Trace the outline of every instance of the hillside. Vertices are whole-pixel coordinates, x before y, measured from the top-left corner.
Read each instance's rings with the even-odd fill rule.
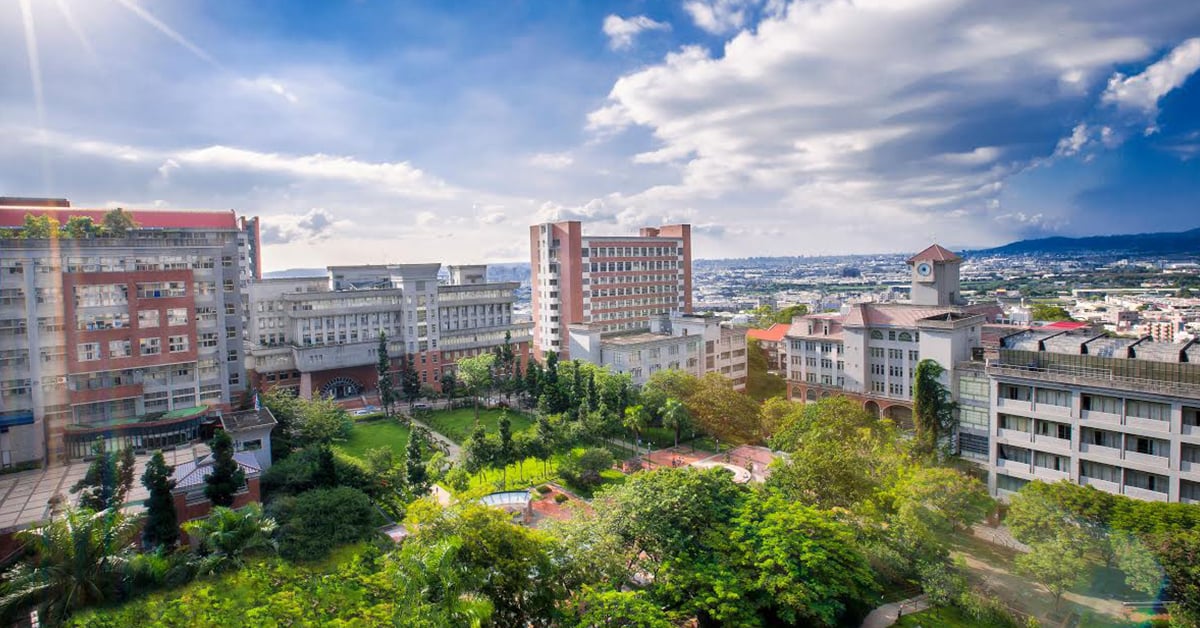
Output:
[[[1079,238],[1055,237],[1017,241],[999,247],[969,252],[973,255],[983,256],[994,255],[1090,253],[1114,253],[1162,254],[1194,253],[1200,250],[1200,228],[1179,232],[1166,232],[1083,237]]]

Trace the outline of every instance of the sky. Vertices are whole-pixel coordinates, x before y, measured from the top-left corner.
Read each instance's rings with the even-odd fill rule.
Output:
[[[528,261],[528,225],[577,218],[595,235],[633,233],[639,226],[690,222],[697,258],[919,251],[933,240],[954,248],[984,247],[1029,237],[1182,230],[1200,225],[1200,1],[1137,1],[785,0],[546,0],[391,2],[372,0],[6,0],[0,8],[0,161],[0,195],[67,197],[77,206],[231,209],[262,218],[267,270],[355,263]]]

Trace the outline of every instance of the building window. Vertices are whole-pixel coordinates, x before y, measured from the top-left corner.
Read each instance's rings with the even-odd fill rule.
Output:
[[[129,357],[131,354],[131,340],[114,340],[109,342],[109,353],[110,357],[114,358]]]
[[[100,350],[100,343],[96,342],[91,342],[89,343],[79,343],[77,347],[78,357],[78,361],[93,361],[101,359]]]
[[[184,335],[168,336],[169,352],[173,353],[184,352],[189,349],[189,341],[188,336]]]
[[[883,340],[884,337],[882,332],[879,330],[872,330],[870,333],[870,338],[873,340]]]
[[[188,312],[186,308],[171,308],[167,310],[168,326],[186,325],[188,322]]]
[[[1036,390],[1036,403],[1064,407],[1069,407],[1071,402],[1071,392],[1060,390],[1040,388]]]
[[[140,355],[145,356],[160,354],[161,348],[160,339],[156,337],[152,337],[148,338],[143,338],[139,339],[139,343]]]
[[[159,327],[160,319],[160,312],[157,310],[139,310],[138,315],[138,324],[139,328],[155,328]]]
[[[241,443],[241,451],[256,451],[261,450],[263,446],[262,439],[255,439],[253,440],[245,441]]]

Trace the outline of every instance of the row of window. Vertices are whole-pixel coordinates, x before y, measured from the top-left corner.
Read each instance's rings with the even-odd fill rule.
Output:
[[[100,342],[86,342],[77,344],[77,353],[79,361],[96,361],[103,358]],[[108,358],[122,358],[131,357],[132,341],[123,339],[121,340],[112,340],[107,343]],[[139,355],[144,356],[160,355],[162,349],[160,337],[147,337],[138,339]],[[189,339],[187,335],[167,336],[168,352],[173,353],[185,352],[189,350]]]

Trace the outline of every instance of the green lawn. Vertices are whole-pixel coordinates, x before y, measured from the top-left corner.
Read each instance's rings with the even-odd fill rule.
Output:
[[[475,421],[475,414],[472,408],[440,410],[423,413],[415,417],[420,421],[424,422],[433,430],[460,444],[468,438],[473,429]],[[498,433],[498,422],[503,410],[481,408],[479,412],[479,420],[489,434]],[[508,410],[507,413],[511,423],[513,434],[531,428],[533,422],[529,417],[514,410]]]
[[[982,624],[975,620],[966,616],[954,606],[938,609],[932,609],[909,615],[904,615],[893,626],[908,628],[931,628],[935,627],[942,628],[1004,628],[1004,625],[992,624]]]
[[[548,481],[554,481],[567,486],[573,491],[586,498],[590,498],[594,492],[605,486],[616,485],[624,483],[626,476],[616,469],[608,469],[601,473],[602,480],[600,486],[590,489],[568,485],[557,475],[557,466],[566,454],[554,454],[544,468],[541,459],[529,458],[509,466],[507,470],[507,483],[502,483],[505,478],[503,472],[498,468],[490,468],[472,477],[470,487],[472,491],[481,487],[491,491],[526,489]],[[577,452],[583,448],[575,448]]]
[[[397,459],[403,459],[410,430],[393,419],[384,419],[368,422],[356,422],[349,440],[336,446],[339,451],[349,456],[361,459],[367,450],[380,447],[390,447]]]

